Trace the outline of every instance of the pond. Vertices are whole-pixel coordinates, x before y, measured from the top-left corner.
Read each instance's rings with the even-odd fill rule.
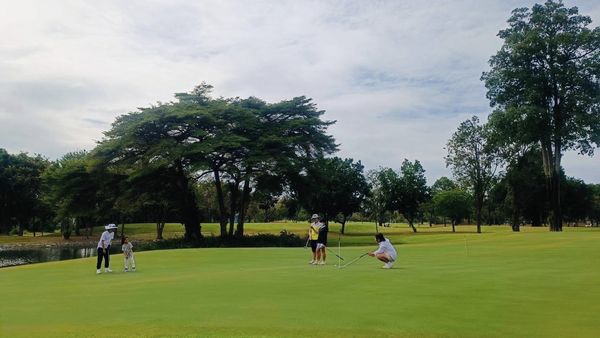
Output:
[[[51,247],[29,248],[25,249],[17,248],[4,249],[0,247],[0,268],[4,267],[28,264],[82,258],[96,256],[96,248],[86,247]],[[118,252],[117,246],[113,246],[111,249],[111,255]]]

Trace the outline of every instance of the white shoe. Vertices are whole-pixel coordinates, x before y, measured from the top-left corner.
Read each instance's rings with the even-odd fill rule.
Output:
[[[101,274],[101,269],[97,269],[96,274]]]
[[[313,265],[317,265],[319,263],[317,261],[313,261],[309,264]]]
[[[327,263],[325,261],[322,261],[318,262],[318,265],[324,265]]]
[[[315,260],[311,260],[311,262],[310,260],[308,264],[314,264]]]
[[[134,266],[131,271],[134,272],[136,271],[136,269]]]
[[[110,268],[105,268],[105,272],[108,273],[113,272]]]
[[[382,268],[387,269],[391,269],[393,265],[393,263],[392,262],[388,262],[387,264],[386,262]]]
[[[128,272],[128,269],[126,268],[125,267],[124,272]]]

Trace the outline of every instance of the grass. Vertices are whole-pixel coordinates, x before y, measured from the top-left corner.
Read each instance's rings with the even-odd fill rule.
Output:
[[[485,234],[462,233],[449,235],[444,228],[424,229],[421,234],[413,235],[401,228],[385,228],[397,245],[400,259],[393,270],[383,270],[373,258],[366,257],[343,270],[333,266],[336,261],[330,257],[329,265],[322,267],[308,266],[309,251],[301,248],[224,249],[193,249],[137,252],[138,272],[94,275],[94,259],[72,260],[0,269],[0,288],[2,295],[0,318],[0,337],[44,337],[263,336],[304,336],[341,337],[358,336],[535,337],[552,336],[597,337],[600,327],[597,316],[600,311],[599,229],[566,229],[561,233],[550,233],[545,229],[525,228],[522,233],[513,233],[505,227],[484,228]],[[344,246],[341,253],[348,261],[375,246]],[[361,224],[342,240],[357,245],[371,241],[371,237],[361,236]],[[122,265],[122,256],[112,256],[115,270]],[[333,249],[338,241],[332,238],[330,244]]]

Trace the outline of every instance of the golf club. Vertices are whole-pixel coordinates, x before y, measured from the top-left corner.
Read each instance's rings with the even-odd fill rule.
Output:
[[[327,250],[331,253],[335,255],[337,257],[342,260],[344,260],[344,258],[337,254],[332,250],[328,247],[327,246]]]
[[[359,260],[370,253],[367,253],[369,252],[365,253],[360,256],[349,262],[344,265],[339,265],[338,268],[344,268],[354,263]]]
[[[310,239],[310,235],[307,239],[306,243],[304,248],[306,249],[308,247]]]

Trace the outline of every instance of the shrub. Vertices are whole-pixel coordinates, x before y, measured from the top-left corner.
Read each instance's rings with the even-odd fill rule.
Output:
[[[198,240],[189,241],[182,238],[176,238],[144,243],[140,243],[137,247],[139,251],[152,250],[169,249],[192,248],[234,247],[300,247],[304,245],[304,241],[297,235],[284,230],[279,235],[269,234],[263,234],[251,235],[240,237],[228,237],[224,238],[212,236],[204,237]]]

